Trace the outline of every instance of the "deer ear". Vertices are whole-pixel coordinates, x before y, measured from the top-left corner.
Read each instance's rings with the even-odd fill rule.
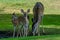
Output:
[[[13,12],[12,15],[15,15],[15,12]]]
[[[28,9],[27,12],[28,14],[30,11],[30,9]]]
[[[24,11],[25,10],[21,9],[21,12],[24,13]]]

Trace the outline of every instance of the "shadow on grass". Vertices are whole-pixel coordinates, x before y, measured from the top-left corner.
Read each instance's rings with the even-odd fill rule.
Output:
[[[43,35],[49,35],[60,34],[60,29],[54,28],[44,28],[44,33],[43,30],[41,26],[40,30],[40,34]],[[30,31],[29,35],[32,36],[32,32]]]
[[[43,34],[47,35],[58,34],[60,34],[60,29],[57,28],[58,24],[60,27],[60,15],[55,15],[49,14],[51,15],[44,15],[43,21],[43,25],[56,25],[56,28],[51,27],[53,28],[44,28],[45,32],[44,34],[42,31],[42,27],[40,30],[41,35],[45,35]],[[6,24],[11,25],[12,24],[11,21],[11,14],[0,14],[0,27],[1,25],[0,30],[4,24],[7,28],[8,29],[10,28],[6,26],[8,25]],[[4,31],[0,31],[0,38],[8,37],[12,37],[12,34],[13,32],[5,30]],[[30,20],[30,26],[32,23],[31,19],[34,17],[30,14],[29,15],[29,19],[30,17],[29,22]],[[29,33],[30,37],[32,35],[30,31]],[[4,29],[6,29],[5,27]],[[17,15],[18,15],[18,14],[17,13]],[[3,24],[3,25],[2,26],[2,24]]]
[[[43,22],[44,25],[60,25],[60,15],[55,15],[49,14],[51,15],[44,15]]]
[[[43,24],[46,25],[60,25],[60,15],[56,15],[52,14],[54,15],[50,14],[48,15],[44,15],[43,20]],[[8,23],[12,21],[9,20],[11,20],[11,16],[13,15],[10,14],[0,14],[0,22],[3,20],[5,23],[7,19]],[[29,16],[30,20],[29,18],[30,24],[32,24],[31,18],[32,20],[33,16],[32,14],[29,14]],[[17,15],[19,15],[18,13]]]
[[[42,28],[40,30],[41,34],[45,35],[43,34],[47,35],[58,34],[60,34],[60,29],[54,28],[44,28],[45,33],[43,33]]]
[[[60,29],[54,28],[44,28],[45,33],[42,32],[42,27],[40,30],[40,34],[43,35],[53,35],[60,34]],[[0,38],[6,38],[13,37],[13,32],[9,31],[0,31]],[[30,31],[28,35],[28,36],[32,36],[32,32]],[[15,37],[16,37],[16,36],[15,35]]]

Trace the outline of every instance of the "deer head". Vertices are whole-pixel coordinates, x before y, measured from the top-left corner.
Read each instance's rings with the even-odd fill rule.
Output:
[[[28,11],[26,12],[25,13],[23,9],[21,9],[21,13],[22,12],[24,17],[29,17],[28,14],[30,11],[30,9],[26,10]]]

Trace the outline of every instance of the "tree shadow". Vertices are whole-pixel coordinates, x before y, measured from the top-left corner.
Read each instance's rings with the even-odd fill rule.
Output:
[[[9,27],[7,26],[7,23],[8,23],[8,25],[12,25],[12,23],[11,23],[11,14],[0,14],[0,26],[3,26],[4,27],[3,25],[5,25],[6,27],[8,27],[7,29],[8,29],[8,30],[0,31],[0,39],[2,37],[3,38],[3,37],[6,37],[7,34],[7,37],[12,37],[12,34],[13,32],[11,32],[11,30],[10,31],[8,31],[9,30]],[[49,15],[44,15],[44,17],[43,17],[43,25],[56,25],[56,26],[60,26],[60,15],[55,15],[54,14],[52,15],[52,14],[49,14]],[[55,28],[52,27],[52,28],[44,28],[45,33],[42,32],[42,27],[40,28],[40,33],[41,33],[41,35],[52,35],[52,34],[60,34],[60,29],[58,29],[57,27]],[[32,21],[31,20],[33,18],[33,15],[32,14],[29,14],[29,21],[31,26],[32,25]],[[29,36],[31,36],[32,34],[31,34],[31,31],[29,32]],[[1,25],[2,23],[3,25]],[[19,14],[16,14],[19,15]],[[3,34],[1,35],[1,34]],[[4,23],[4,24],[3,23]],[[1,27],[0,27],[1,28]],[[30,27],[31,28],[31,27]],[[6,29],[6,28],[5,28]],[[12,28],[11,29],[12,29]],[[6,31],[7,31],[7,32]],[[6,35],[5,35],[6,34]],[[2,36],[3,35],[3,36]]]
[[[52,14],[54,15],[50,14],[48,15],[44,15],[43,20],[43,24],[46,25],[60,25],[60,15],[56,15]]]
[[[56,28],[44,28],[44,33],[41,27],[40,29],[40,32],[43,36],[44,34],[47,35],[51,35],[56,34],[60,34],[60,29]]]

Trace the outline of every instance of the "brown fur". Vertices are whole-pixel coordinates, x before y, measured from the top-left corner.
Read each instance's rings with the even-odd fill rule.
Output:
[[[44,10],[44,7],[42,3],[41,2],[37,2],[34,7],[33,10],[33,16],[34,14],[33,18],[34,16],[33,20],[32,29],[33,31],[35,27],[34,26],[38,21],[38,25],[39,25],[42,19],[43,14]],[[37,33],[37,30],[39,31],[39,26],[38,28],[36,31]],[[35,35],[35,33],[32,34]],[[38,32],[38,33],[39,33],[40,32]]]
[[[15,27],[16,27],[17,25],[18,27],[17,36],[18,38],[19,33],[21,37],[21,33],[23,35],[26,36],[25,35],[27,36],[28,32],[27,31],[29,30],[25,28],[27,27],[28,29],[29,22],[27,13],[28,14],[30,11],[30,9],[27,10],[27,12],[24,12],[24,10],[22,8],[21,11],[23,14],[24,15],[20,16],[16,19],[16,17],[17,17],[15,13],[13,13],[12,22]],[[15,28],[14,29],[13,38],[15,35]],[[24,34],[23,34],[23,30],[24,30]],[[14,18],[15,18],[15,19],[14,20]],[[25,33],[25,31],[26,31],[26,32]]]

